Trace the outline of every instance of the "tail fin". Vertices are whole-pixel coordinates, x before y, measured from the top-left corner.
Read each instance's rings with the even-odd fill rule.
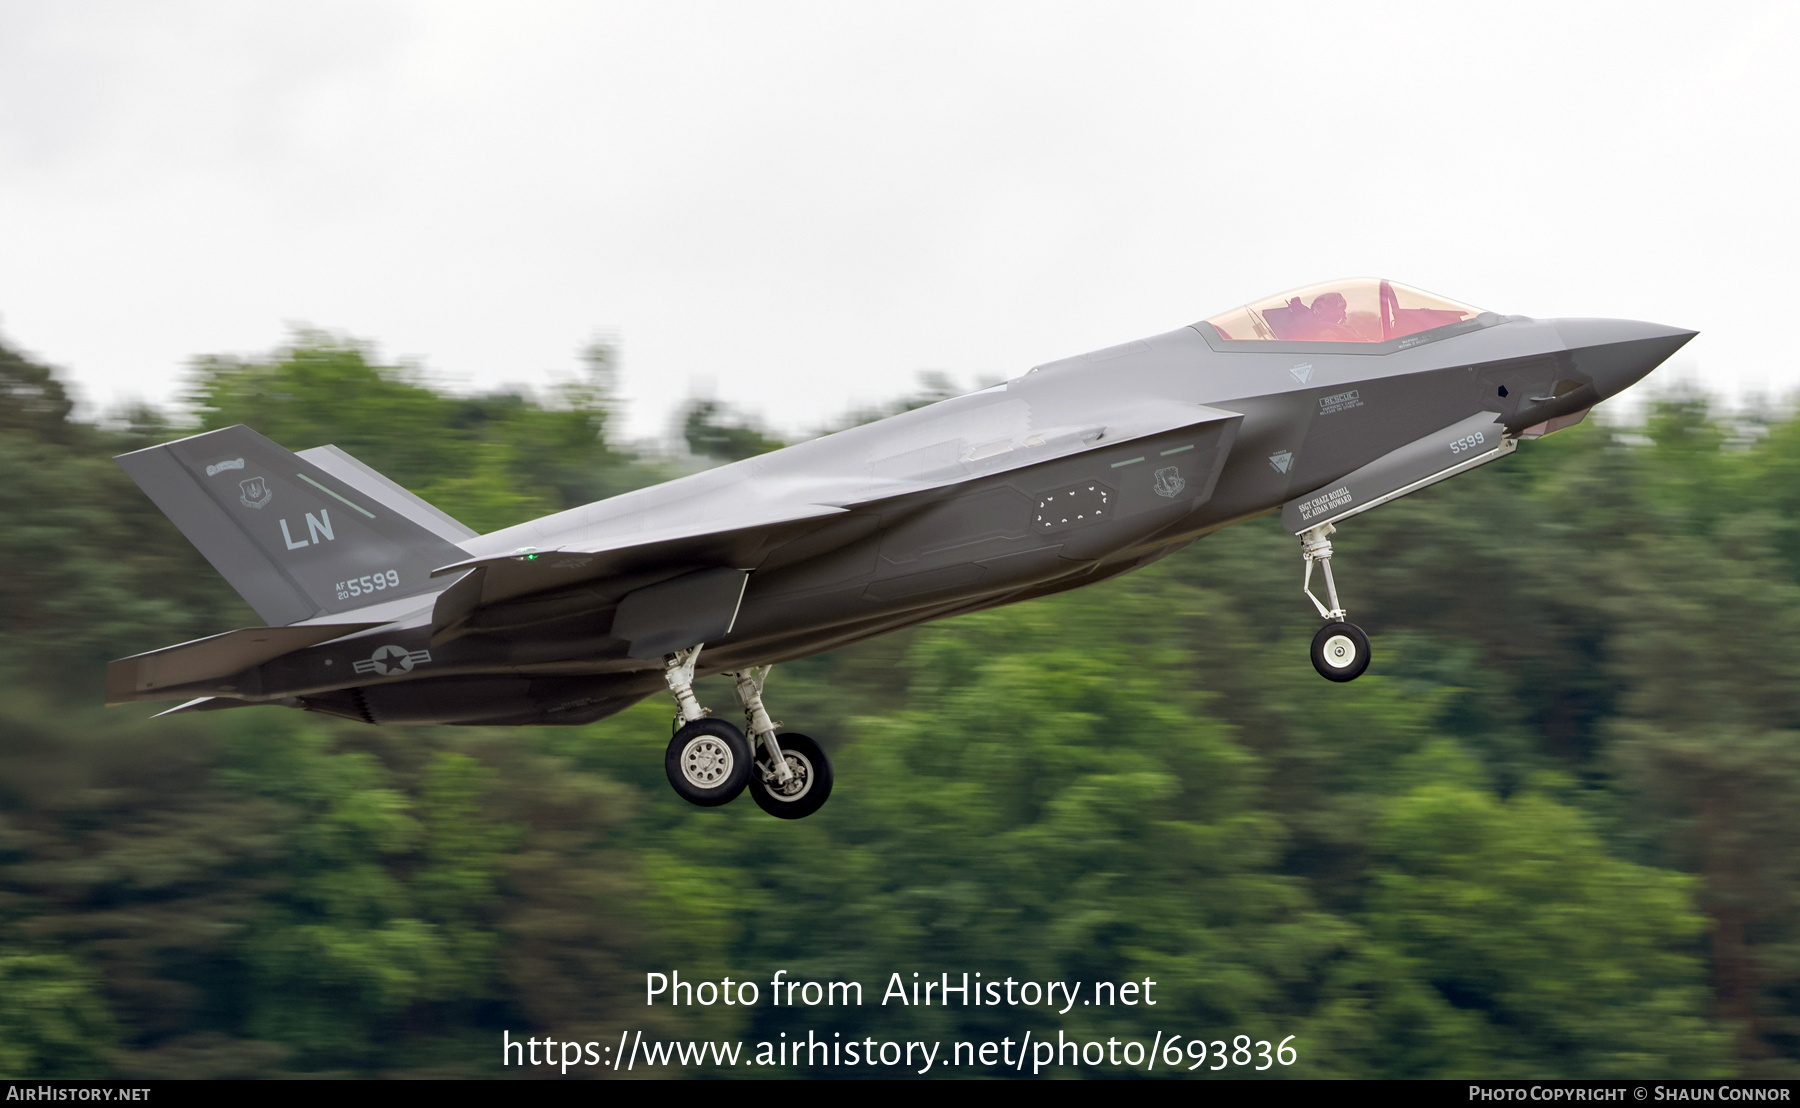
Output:
[[[125,471],[270,626],[281,626],[438,589],[430,570],[468,557],[450,538],[467,529],[334,447],[307,451],[314,461],[291,452],[241,424],[123,455],[116,459]]]

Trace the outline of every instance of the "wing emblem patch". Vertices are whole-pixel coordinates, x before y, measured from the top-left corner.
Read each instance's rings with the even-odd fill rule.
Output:
[[[1170,466],[1155,471],[1154,478],[1154,490],[1157,495],[1167,498],[1173,498],[1182,491],[1186,483],[1179,473],[1178,467]]]
[[[264,477],[258,476],[239,482],[241,491],[240,500],[247,507],[260,509],[268,504],[272,499],[272,492],[267,486]]]
[[[378,648],[370,658],[354,661],[354,670],[359,674],[372,673],[379,676],[389,676],[410,672],[416,665],[432,661],[429,651],[408,651],[402,646],[390,644]]]

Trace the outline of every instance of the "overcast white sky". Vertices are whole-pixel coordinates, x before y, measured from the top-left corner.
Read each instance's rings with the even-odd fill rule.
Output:
[[[0,0],[0,334],[71,374],[91,403],[173,399],[191,356],[269,351],[299,322],[356,335],[464,386],[551,381],[597,332],[621,342],[632,433],[661,433],[675,403],[706,389],[791,431],[909,388],[918,369],[1008,377],[1040,362],[1166,330],[1287,287],[1358,273],[1386,276],[1505,313],[1631,317],[1701,329],[1675,369],[1725,393],[1800,387],[1788,335],[1796,320],[1800,7],[1790,3],[1045,3],[539,3]]]

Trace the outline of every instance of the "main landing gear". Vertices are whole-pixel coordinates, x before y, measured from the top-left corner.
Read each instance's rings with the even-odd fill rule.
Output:
[[[755,804],[777,818],[798,819],[816,812],[829,797],[833,782],[832,768],[823,750],[809,736],[789,734],[777,739],[778,723],[770,719],[762,700],[763,687],[772,666],[753,667],[735,674],[737,693],[744,710],[748,734],[726,721],[709,718],[691,689],[700,646],[667,656],[663,673],[677,705],[676,730],[665,754],[665,770],[673,788],[685,801],[710,808],[731,802],[748,786]]]
[[[1327,622],[1314,637],[1311,646],[1311,659],[1316,670],[1327,679],[1337,682],[1348,682],[1361,675],[1369,665],[1371,650],[1368,636],[1360,627],[1346,621],[1346,613],[1340,604],[1330,564],[1333,553],[1329,537],[1336,529],[1327,523],[1300,533],[1305,564],[1303,591]],[[1329,608],[1311,592],[1310,584],[1315,561],[1322,570],[1330,604]]]

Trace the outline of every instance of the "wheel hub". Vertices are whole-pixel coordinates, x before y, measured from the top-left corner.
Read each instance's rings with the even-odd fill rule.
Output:
[[[1356,643],[1346,635],[1334,635],[1327,640],[1322,652],[1327,664],[1339,669],[1347,668],[1355,663],[1357,656]]]
[[[688,782],[699,788],[710,788],[719,784],[729,777],[733,767],[733,757],[729,746],[721,740],[712,736],[700,736],[683,748],[681,759],[682,773]]]
[[[765,785],[772,796],[784,800],[796,800],[808,791],[812,767],[805,759],[790,753],[784,756],[791,775],[786,784],[780,781],[772,766],[765,762],[759,765]]]

